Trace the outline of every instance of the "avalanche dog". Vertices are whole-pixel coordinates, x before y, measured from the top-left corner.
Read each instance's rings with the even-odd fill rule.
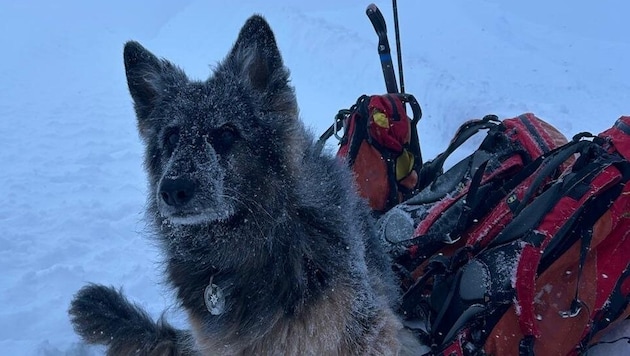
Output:
[[[237,355],[308,354],[313,355],[398,354],[411,352],[415,346],[413,337],[405,333],[394,311],[398,295],[388,259],[377,239],[367,205],[356,196],[350,172],[332,156],[318,152],[312,138],[298,118],[296,98],[271,29],[261,16],[253,16],[245,23],[231,51],[206,81],[190,81],[182,70],[165,60],[158,58],[136,42],[128,42],[124,49],[124,60],[129,89],[134,102],[139,132],[146,147],[145,164],[149,182],[147,218],[165,254],[165,275],[189,319],[191,331],[177,330],[162,319],[156,322],[114,288],[93,284],[83,287],[73,298],[69,312],[75,331],[88,343],[107,345],[108,355]]]

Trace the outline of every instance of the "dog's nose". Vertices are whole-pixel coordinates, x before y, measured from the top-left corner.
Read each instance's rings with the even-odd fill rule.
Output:
[[[178,178],[176,179],[164,179],[160,186],[160,196],[167,205],[176,207],[185,205],[187,203],[192,199],[195,193],[195,186],[194,182],[188,179]]]

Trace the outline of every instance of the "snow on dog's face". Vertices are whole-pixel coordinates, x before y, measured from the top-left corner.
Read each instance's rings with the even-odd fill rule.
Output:
[[[207,81],[190,81],[182,70],[165,60],[159,59],[136,42],[127,42],[124,52],[125,65],[129,89],[134,101],[140,134],[146,145],[145,162],[152,192],[149,198],[150,207],[160,221],[176,225],[196,225],[231,221],[249,214],[264,214],[267,206],[285,189],[282,185],[297,167],[300,148],[292,144],[298,122],[296,101],[293,89],[288,83],[289,74],[284,66],[271,29],[262,17],[254,16],[244,25],[232,50]]]

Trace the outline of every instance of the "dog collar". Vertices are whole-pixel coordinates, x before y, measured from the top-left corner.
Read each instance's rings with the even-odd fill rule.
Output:
[[[222,289],[217,285],[213,283],[214,274],[210,279],[209,283],[206,287],[204,291],[204,301],[207,309],[211,315],[220,315],[224,313],[226,304],[225,299],[225,295]]]

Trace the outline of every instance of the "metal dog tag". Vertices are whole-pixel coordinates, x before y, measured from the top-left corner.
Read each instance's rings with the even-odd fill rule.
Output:
[[[221,288],[211,282],[205,289],[204,294],[204,300],[208,311],[213,315],[218,315],[222,314],[225,310],[225,297],[223,292]]]

